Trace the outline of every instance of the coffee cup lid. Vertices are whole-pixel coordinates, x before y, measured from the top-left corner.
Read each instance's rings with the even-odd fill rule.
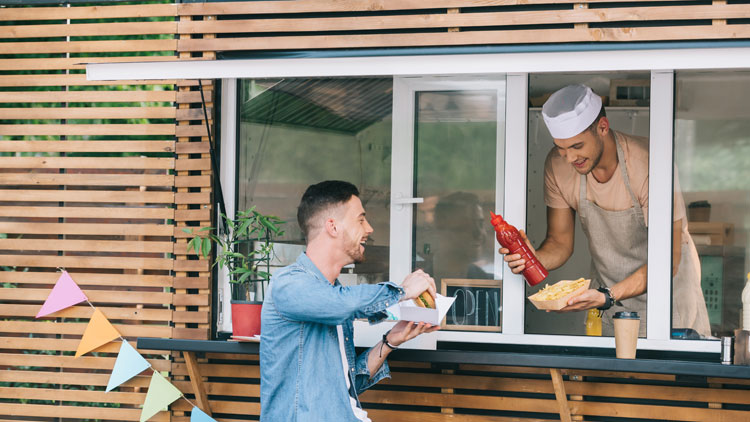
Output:
[[[623,311],[619,311],[614,314],[614,318],[621,319],[639,319],[639,316],[637,312]]]

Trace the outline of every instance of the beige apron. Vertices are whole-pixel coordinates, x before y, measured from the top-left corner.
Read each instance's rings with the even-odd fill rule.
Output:
[[[591,273],[593,289],[604,285],[610,288],[630,275],[647,263],[648,230],[641,207],[631,188],[623,153],[620,143],[616,140],[618,162],[625,186],[631,198],[632,208],[620,211],[606,211],[587,199],[586,175],[581,175],[580,179],[579,214],[583,230],[587,237],[592,260]],[[697,253],[691,239],[687,243],[683,241],[681,251],[681,262],[678,273],[673,282],[673,297],[680,298],[673,304],[673,328],[692,328],[704,335],[709,335],[708,317],[699,279],[700,269]],[[616,311],[637,311],[641,319],[639,337],[646,337],[647,309],[647,293],[639,296],[622,300],[622,306],[616,305],[604,312],[602,319],[602,335],[611,336],[615,333],[612,318]]]

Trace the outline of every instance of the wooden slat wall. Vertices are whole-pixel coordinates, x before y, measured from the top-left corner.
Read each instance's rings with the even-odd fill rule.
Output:
[[[33,318],[57,278],[57,267],[66,267],[88,296],[129,340],[142,336],[202,339],[210,337],[211,283],[208,262],[187,254],[185,228],[210,226],[213,216],[210,149],[197,81],[85,81],[82,62],[213,60],[220,51],[246,51],[589,42],[750,39],[750,1],[655,2],[516,0],[302,0],[219,2],[175,4],[153,1],[122,5],[115,3],[0,8],[0,167],[0,267],[0,304],[0,420],[48,421],[60,419],[138,420],[149,374],[145,372],[114,392],[103,394],[119,345],[116,341],[76,360],[72,356],[91,313],[90,306],[76,306],[38,322]],[[395,362],[392,378],[361,397],[374,420],[422,421],[498,421],[555,419],[558,408],[548,370],[460,365],[453,367]],[[673,376],[562,371],[573,420],[635,419],[729,421],[750,420],[748,383],[718,379],[682,381]],[[208,355],[200,360],[214,414],[221,421],[256,419],[259,412],[257,357]],[[175,353],[169,361],[162,355],[146,355],[157,370],[170,371],[178,388],[192,394],[182,354]],[[151,420],[188,421],[189,404],[179,399],[171,413],[162,412]],[[212,133],[215,89],[214,81],[202,81]]]
[[[148,2],[138,5],[0,7],[0,225],[0,367],[0,420],[13,417],[28,421],[72,419],[138,420],[151,374],[148,370],[112,392],[104,393],[121,342],[115,341],[77,359],[73,356],[93,309],[84,303],[36,321],[35,316],[59,276],[58,267],[66,268],[91,301],[133,345],[140,336],[175,337],[174,301],[189,302],[185,295],[174,295],[174,220],[186,221],[186,216],[175,209],[175,186],[208,186],[203,178],[176,174],[178,120],[186,118],[177,111],[178,94],[174,81],[124,81],[116,83],[86,82],[83,63],[122,61],[175,61],[177,5]],[[163,355],[143,354],[157,371],[171,371],[172,362]],[[166,421],[172,416],[164,411],[152,419]],[[206,338],[205,326],[199,334]]]

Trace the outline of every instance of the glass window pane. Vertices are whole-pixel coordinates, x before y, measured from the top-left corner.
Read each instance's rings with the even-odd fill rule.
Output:
[[[591,290],[603,285],[610,287],[621,282],[636,270],[647,263],[648,167],[648,144],[646,138],[649,133],[649,73],[577,73],[573,74],[531,74],[529,82],[529,96],[528,159],[527,234],[533,246],[538,249],[545,242],[545,250],[551,253],[561,252],[548,239],[548,209],[552,208],[570,211],[572,224],[563,226],[574,232],[573,252],[558,268],[549,268],[550,274],[546,280],[534,287],[526,286],[526,297],[546,286],[564,280],[591,278]],[[580,161],[587,159],[594,163],[602,163],[609,151],[615,152],[614,143],[609,144],[613,149],[579,151],[570,145],[570,156],[560,154],[542,117],[541,107],[554,91],[571,84],[585,84],[602,98],[612,137],[594,138],[588,141],[603,146],[615,138],[622,147],[624,157],[628,162],[628,181],[638,203],[634,206],[619,165],[606,175],[606,180],[598,180],[589,169],[585,169],[587,211],[588,216],[594,212],[601,217],[595,229],[593,217],[586,220],[588,231],[582,226],[580,200],[581,173],[567,160]],[[538,309],[526,300],[525,333],[534,334],[579,335],[597,335],[595,330],[587,332],[587,311],[556,313]],[[603,335],[613,335],[612,319],[613,313],[622,310],[636,310],[641,317],[641,337],[645,336],[646,312],[646,294],[628,300],[605,311],[602,319]],[[628,250],[638,251],[637,259],[631,256],[621,259]],[[641,211],[642,218],[633,218],[636,207]],[[627,216],[625,222],[620,218]]]
[[[672,324],[674,338],[693,338],[697,336],[731,336],[739,326],[742,307],[741,293],[746,281],[748,254],[748,207],[750,203],[750,115],[750,100],[737,92],[750,92],[750,72],[733,72],[729,71],[699,72],[692,71],[676,73],[675,124],[675,203],[684,202],[686,220],[680,231],[680,237],[675,236],[673,246],[675,252],[682,251],[677,272],[698,280],[701,288],[688,290],[675,281],[673,301],[674,314]],[[693,243],[698,254],[689,253]]]
[[[388,203],[390,196],[391,144],[392,78],[343,78],[293,79],[242,80],[240,86],[240,114],[238,176],[238,209],[243,210],[255,205],[263,213],[276,214],[287,222],[283,239],[276,247],[277,265],[282,266],[292,263],[303,249],[304,240],[296,219],[296,210],[304,190],[311,184],[330,179],[349,181],[357,186],[374,232],[369,238],[365,254],[366,262],[357,265],[349,274],[345,269],[339,279],[343,284],[374,283],[386,280],[388,276],[389,234],[390,217]]]

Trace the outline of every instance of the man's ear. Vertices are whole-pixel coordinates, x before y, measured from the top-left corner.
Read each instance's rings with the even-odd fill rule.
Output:
[[[597,131],[599,135],[603,136],[607,135],[610,129],[610,127],[608,119],[606,116],[602,116],[604,117],[601,117],[597,125]]]
[[[326,219],[324,224],[324,228],[327,234],[332,237],[337,237],[338,233],[336,222],[333,218],[330,218]]]

